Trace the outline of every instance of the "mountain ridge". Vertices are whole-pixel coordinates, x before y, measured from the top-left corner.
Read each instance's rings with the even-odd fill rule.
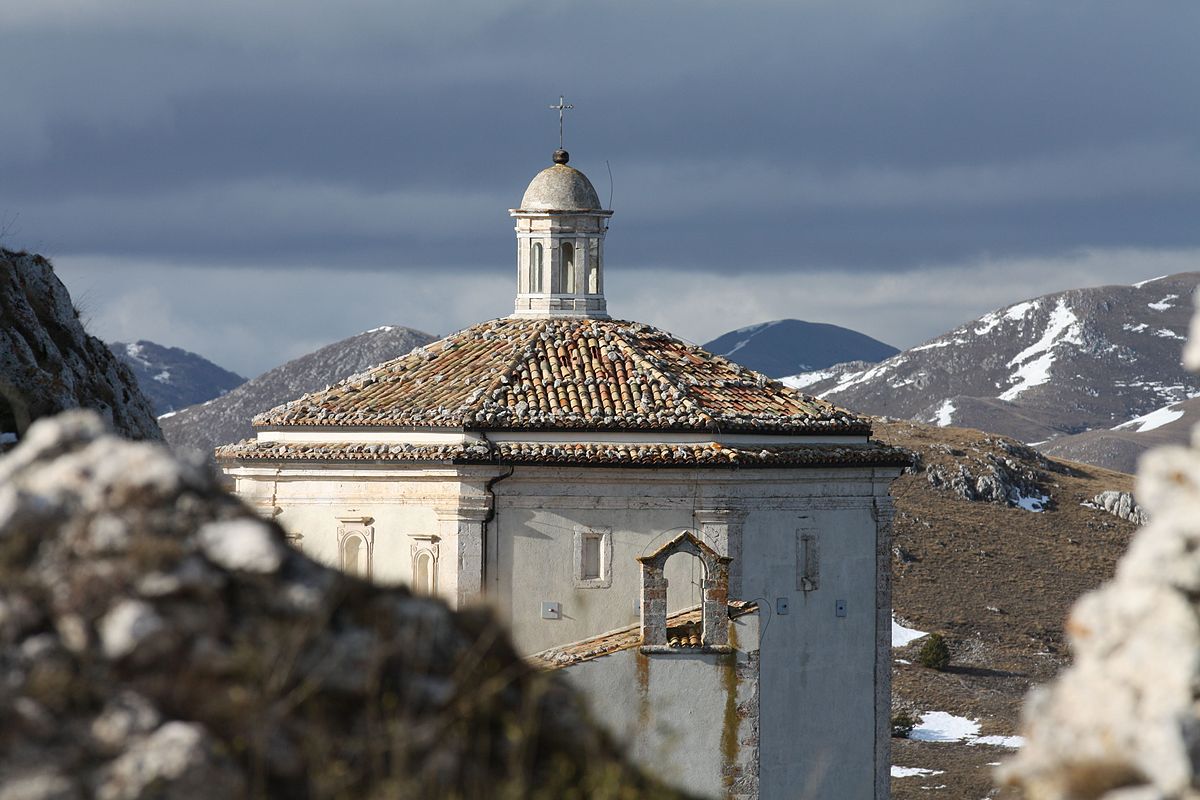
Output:
[[[397,325],[384,325],[333,343],[280,365],[244,383],[221,396],[161,417],[159,421],[168,442],[175,450],[210,459],[216,445],[231,443],[255,435],[250,421],[257,414],[309,392],[317,390],[432,341],[435,337],[420,331]]]
[[[772,377],[779,378],[802,369],[818,369],[849,360],[878,361],[900,352],[897,348],[854,330],[827,323],[817,323],[794,319],[780,319],[744,327],[726,333],[702,345],[704,349]]]
[[[109,348],[117,358],[131,368],[142,391],[152,403],[158,416],[215,398],[246,382],[245,378],[218,365],[198,354],[176,347],[161,345],[145,339],[131,343],[111,342]]]
[[[1153,410],[1200,395],[1200,382],[1182,367],[1181,354],[1191,314],[1190,298],[1200,281],[1200,272],[1186,272],[1125,286],[1115,285],[1075,289],[1043,295],[998,309],[876,364],[850,363],[788,376],[782,382],[861,413],[988,430],[1027,442],[1040,443],[1098,428],[1106,430]]]

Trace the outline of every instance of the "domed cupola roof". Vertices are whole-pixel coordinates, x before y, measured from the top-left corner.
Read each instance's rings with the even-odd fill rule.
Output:
[[[567,165],[569,157],[566,151],[560,150],[554,152],[554,165],[543,170],[534,177],[525,192],[520,205],[520,211],[550,212],[584,212],[601,210],[599,198],[590,180],[580,171]]]

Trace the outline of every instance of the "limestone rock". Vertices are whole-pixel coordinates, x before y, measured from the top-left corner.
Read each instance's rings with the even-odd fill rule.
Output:
[[[233,798],[246,795],[246,787],[242,776],[224,755],[202,726],[192,723],[173,721],[162,725],[152,734],[139,740],[112,763],[102,776],[97,793],[98,800],[141,800],[145,798],[161,798],[165,800],[188,800],[209,797]]]
[[[1145,525],[1149,520],[1149,515],[1137,502],[1131,493],[1110,490],[1102,492],[1084,504],[1107,512],[1122,519],[1127,520],[1139,525]]]
[[[118,433],[132,439],[162,439],[153,411],[128,367],[117,360],[102,341],[85,333],[69,294],[46,258],[0,249],[0,450],[6,434],[23,434],[32,420],[77,407],[94,409]]]
[[[1030,800],[1142,800],[1194,800],[1200,797],[1200,660],[1200,448],[1166,447],[1148,453],[1142,460],[1136,489],[1150,519],[1136,535],[1111,581],[1077,601],[1066,626],[1076,661],[1051,684],[1032,692],[1024,709],[1026,747],[1000,771],[1003,780],[1022,787]],[[1100,496],[1104,508],[1123,508],[1125,498]],[[1195,323],[1192,334],[1200,333],[1200,323]]]
[[[524,663],[488,611],[453,612],[443,602],[363,582],[317,564],[285,544],[283,532],[220,490],[206,470],[175,460],[160,443],[131,442],[109,434],[95,413],[76,411],[36,422],[0,463],[0,799],[53,800],[89,796],[105,798],[374,797],[409,798],[474,797],[678,797],[627,765],[616,746],[589,721],[582,703],[566,685]]]

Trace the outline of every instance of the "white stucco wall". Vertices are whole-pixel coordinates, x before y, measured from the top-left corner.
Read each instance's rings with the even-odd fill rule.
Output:
[[[586,694],[593,716],[621,741],[625,742],[630,756],[648,772],[677,787],[705,797],[726,797],[734,766],[752,771],[757,761],[755,726],[757,676],[751,660],[759,622],[755,614],[735,619],[733,636],[740,648],[729,654],[693,653],[644,655],[636,647],[571,666],[561,671],[569,682]]]
[[[730,592],[733,599],[758,600],[769,612],[762,639],[762,738],[760,786],[762,798],[884,798],[887,743],[879,715],[888,715],[886,683],[880,691],[877,641],[882,637],[877,599],[877,524],[874,509],[894,472],[832,469],[797,471],[745,470],[732,475],[630,470],[554,471],[553,481],[523,470],[497,488],[497,512],[489,559],[492,596],[509,619],[519,648],[532,652],[633,623],[641,576],[636,557],[651,551],[683,527],[698,528],[697,512],[706,508],[741,510],[740,591]],[[572,583],[570,537],[574,525],[611,526],[613,533],[613,579],[610,589],[576,589]],[[817,589],[802,591],[799,536],[810,535],[817,541]],[[676,608],[689,604],[676,590],[688,580],[677,572],[668,575],[670,604]],[[548,621],[539,615],[542,601],[560,602],[563,618]],[[782,598],[789,613],[775,613]],[[838,601],[844,601],[845,616],[838,616]]]
[[[368,517],[373,530],[372,579],[383,584],[410,583],[412,579],[413,547],[438,547],[439,588],[452,588],[455,560],[445,541],[431,542],[427,537],[443,535],[444,526],[437,510],[451,508],[458,502],[462,489],[456,477],[430,476],[421,471],[400,476],[393,471],[383,475],[360,474],[342,480],[306,475],[238,477],[237,492],[266,516],[278,507],[275,519],[294,538],[293,543],[312,558],[338,568],[342,567],[338,544],[338,527],[344,524],[340,518]]]
[[[487,599],[510,624],[518,650],[530,653],[592,637],[637,622],[641,577],[637,556],[648,554],[685,528],[731,539],[709,543],[732,556],[730,598],[759,601],[764,610],[761,644],[761,713],[760,789],[762,798],[882,798],[887,796],[887,623],[886,577],[880,577],[877,511],[897,470],[847,469],[770,470],[600,469],[539,467],[411,469],[370,470],[360,466],[344,470],[342,480],[329,477],[333,470],[241,470],[238,491],[260,509],[281,508],[278,518],[286,530],[302,533],[301,547],[316,558],[337,565],[337,515],[352,513],[371,516],[375,530],[374,577],[383,582],[410,581],[412,536],[439,534],[439,592],[455,603],[457,582],[474,570]],[[575,528],[609,529],[612,543],[611,579],[604,588],[581,588],[575,579]],[[677,556],[668,563],[669,605],[676,609],[697,603],[689,561]],[[817,541],[817,589],[801,589],[801,534]],[[494,486],[494,516],[485,527],[488,480],[502,477]],[[543,619],[542,602],[560,603],[561,618]],[[728,527],[707,528],[703,521],[728,515]],[[474,546],[486,565],[467,557]],[[837,616],[838,601],[844,601],[845,616]],[[789,613],[776,613],[782,598]]]

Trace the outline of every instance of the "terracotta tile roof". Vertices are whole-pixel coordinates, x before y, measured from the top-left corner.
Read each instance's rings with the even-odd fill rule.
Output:
[[[263,413],[254,419],[255,426],[447,427],[494,430],[655,430],[745,432],[870,434],[868,421],[644,324],[610,320],[567,318],[505,318],[476,325],[329,387]]]
[[[906,451],[875,442],[858,445],[819,444],[738,447],[718,444],[714,442],[678,445],[656,444],[504,442],[473,445],[417,445],[378,443],[287,443],[246,441],[217,448],[216,457],[223,462],[296,461],[301,462],[351,461],[370,462],[445,462],[457,464],[504,464],[614,466],[645,467],[660,466],[725,468],[738,467],[908,466],[912,459]]]
[[[690,621],[679,625],[667,628],[667,636],[668,646],[675,648],[698,648],[702,646],[702,623],[698,621]]]
[[[558,669],[634,647],[641,644],[640,624],[635,624],[577,642],[549,649],[527,657],[528,661],[538,668],[546,670]],[[671,647],[699,647],[699,629],[702,613],[699,605],[667,616],[668,636],[674,631],[676,635],[676,643],[669,642]],[[757,603],[733,600],[729,602],[729,618],[734,619],[757,610]],[[697,639],[695,646],[691,642],[691,632],[694,628]],[[684,641],[685,630],[688,636]]]

